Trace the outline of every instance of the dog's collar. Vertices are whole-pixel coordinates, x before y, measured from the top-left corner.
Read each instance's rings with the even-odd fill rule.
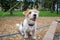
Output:
[[[27,24],[30,26],[34,26],[34,24]]]
[[[28,23],[29,26],[34,26],[35,23],[29,23],[29,20]],[[27,18],[27,20],[28,20],[28,19]]]

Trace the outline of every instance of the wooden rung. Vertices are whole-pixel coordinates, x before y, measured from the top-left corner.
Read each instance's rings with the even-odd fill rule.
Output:
[[[53,40],[54,35],[58,22],[54,21],[53,21],[48,30],[43,38],[43,40]]]

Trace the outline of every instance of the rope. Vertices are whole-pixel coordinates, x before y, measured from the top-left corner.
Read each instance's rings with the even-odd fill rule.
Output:
[[[56,34],[54,37],[54,39],[58,38],[60,35],[60,34]]]
[[[13,36],[17,34],[21,34],[18,32],[17,33],[11,34],[6,34],[2,36],[0,36],[0,38],[3,38],[9,36]]]
[[[49,24],[42,26],[36,28],[36,30],[38,30],[49,27],[51,25]]]

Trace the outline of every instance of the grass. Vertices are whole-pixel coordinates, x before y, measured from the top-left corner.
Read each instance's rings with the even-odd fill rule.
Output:
[[[4,17],[15,16],[24,16],[22,12],[18,11],[13,11],[13,16],[12,14],[11,16],[9,11],[7,12],[0,11],[0,17]]]
[[[59,10],[58,15],[56,11],[52,13],[49,11],[40,11],[39,16],[46,17],[60,17],[60,12]],[[10,12],[6,12],[0,11],[0,17],[7,17],[11,16],[11,15],[10,16]],[[22,11],[13,11],[13,15],[12,16],[13,16],[21,16],[19,17],[24,16]]]
[[[57,15],[57,13],[55,10],[52,14],[51,11],[41,11],[39,15],[39,16],[50,17],[60,17],[60,10]]]

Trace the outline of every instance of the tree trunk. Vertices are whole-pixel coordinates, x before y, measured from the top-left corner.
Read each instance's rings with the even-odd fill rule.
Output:
[[[11,9],[12,7],[12,0],[10,0],[10,7],[11,11],[10,9],[10,15],[13,15],[13,11],[12,13],[13,9]]]
[[[53,1],[51,1],[51,13],[53,13]]]

